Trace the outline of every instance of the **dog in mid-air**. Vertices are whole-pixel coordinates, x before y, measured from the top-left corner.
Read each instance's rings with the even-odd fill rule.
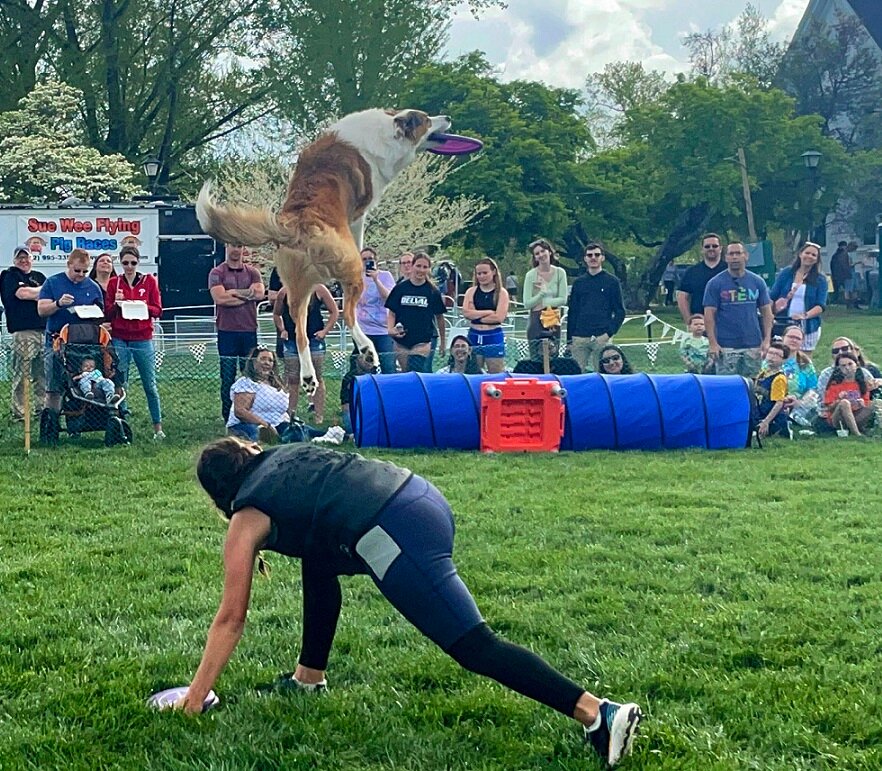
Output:
[[[447,131],[452,121],[446,116],[430,116],[416,109],[393,111],[373,109],[351,114],[339,120],[301,153],[288,185],[285,200],[279,212],[251,207],[218,205],[212,199],[210,182],[202,187],[195,207],[201,229],[222,242],[257,246],[276,243],[275,262],[287,294],[290,313],[296,324],[296,342],[299,355],[301,387],[310,396],[316,391],[317,381],[309,352],[306,325],[308,304],[315,284],[339,280],[343,289],[343,316],[357,347],[372,367],[380,362],[373,344],[357,324],[356,305],[364,289],[361,255],[366,215],[378,202],[389,182],[415,159],[417,153],[433,146],[432,134]]]

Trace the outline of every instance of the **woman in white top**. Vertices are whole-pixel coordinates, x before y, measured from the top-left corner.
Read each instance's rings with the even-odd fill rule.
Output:
[[[558,264],[554,249],[546,239],[539,239],[530,244],[534,266],[526,275],[523,286],[523,303],[530,313],[527,335],[531,359],[542,361],[542,340],[549,340],[551,357],[556,357],[559,351],[560,337],[560,307],[566,303],[567,295],[567,274]],[[542,323],[542,311],[547,308],[553,311],[546,314],[546,321],[556,310],[558,323],[547,326]]]
[[[232,406],[227,424],[229,434],[257,442],[261,429],[277,436],[285,430],[290,422],[288,410],[289,394],[284,390],[282,381],[276,371],[276,357],[273,351],[263,346],[257,346],[249,354],[243,369],[243,376],[234,382],[230,390]]]

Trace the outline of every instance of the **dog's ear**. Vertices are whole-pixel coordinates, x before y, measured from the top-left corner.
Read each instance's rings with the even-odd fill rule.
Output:
[[[424,116],[416,110],[404,110],[397,113],[394,118],[395,132],[395,138],[400,139],[404,138],[413,139],[418,128],[424,124]]]

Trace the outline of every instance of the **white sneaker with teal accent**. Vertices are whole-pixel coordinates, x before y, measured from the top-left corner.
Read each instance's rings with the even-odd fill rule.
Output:
[[[600,702],[598,718],[590,728],[585,727],[585,739],[601,757],[605,759],[609,767],[613,767],[626,755],[630,752],[642,715],[640,707],[633,703],[618,704],[605,699]]]

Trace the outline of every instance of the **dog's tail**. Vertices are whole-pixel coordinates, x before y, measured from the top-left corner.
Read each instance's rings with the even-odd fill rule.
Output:
[[[234,205],[224,206],[215,202],[211,193],[211,182],[206,182],[201,189],[195,206],[197,218],[203,231],[224,243],[245,245],[255,247],[270,243],[290,243],[295,236],[280,224],[271,210]]]

